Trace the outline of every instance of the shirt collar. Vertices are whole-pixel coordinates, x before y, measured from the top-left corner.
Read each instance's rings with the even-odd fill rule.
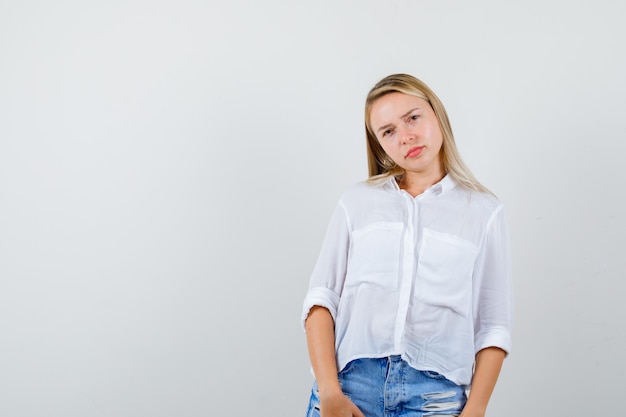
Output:
[[[424,194],[428,193],[438,197],[441,195],[457,186],[458,183],[447,173],[441,180],[430,187],[424,192]],[[391,176],[383,183],[387,186],[389,186],[396,190],[400,191],[399,186],[395,177]]]

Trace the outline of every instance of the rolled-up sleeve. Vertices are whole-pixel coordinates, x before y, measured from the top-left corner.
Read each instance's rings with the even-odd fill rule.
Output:
[[[305,322],[310,310],[314,306],[321,306],[327,308],[335,321],[346,272],[349,248],[349,223],[346,211],[342,204],[338,203],[331,217],[318,259],[311,275],[308,290],[303,302],[301,321],[302,328],[305,329]]]
[[[512,348],[511,332],[513,323],[514,303],[513,296],[509,232],[505,213],[503,207],[499,206],[494,212],[489,220],[479,254],[475,266],[473,280],[473,297],[474,337],[475,353],[487,347],[497,347],[502,349],[508,354]]]

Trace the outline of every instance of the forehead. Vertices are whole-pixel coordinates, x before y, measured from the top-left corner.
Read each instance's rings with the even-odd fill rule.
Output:
[[[382,124],[394,122],[397,119],[402,117],[408,112],[414,109],[431,109],[430,104],[425,100],[415,96],[398,92],[394,92],[385,95],[373,102],[370,108],[370,120],[373,127]]]

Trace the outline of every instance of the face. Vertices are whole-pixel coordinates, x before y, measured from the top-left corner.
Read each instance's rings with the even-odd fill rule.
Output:
[[[394,92],[383,96],[373,103],[370,110],[370,122],[371,128],[386,154],[409,174],[413,173],[422,175],[443,176],[443,169],[439,155],[443,142],[443,138],[436,115],[429,103],[421,98],[397,92]]]

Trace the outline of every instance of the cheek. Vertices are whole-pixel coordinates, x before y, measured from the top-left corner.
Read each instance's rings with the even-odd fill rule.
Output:
[[[437,146],[443,143],[443,137],[441,132],[438,126],[433,126],[428,129],[428,133],[427,135],[430,139],[431,145],[433,145]]]
[[[380,147],[388,154],[389,152],[389,143],[386,141],[385,141],[378,139],[377,141]]]
[[[439,135],[437,137],[437,143],[440,149],[443,144],[443,137],[441,133],[439,133]]]
[[[386,154],[392,157],[394,156],[394,148],[391,144],[387,143],[384,146],[381,142],[381,147],[382,147]]]

